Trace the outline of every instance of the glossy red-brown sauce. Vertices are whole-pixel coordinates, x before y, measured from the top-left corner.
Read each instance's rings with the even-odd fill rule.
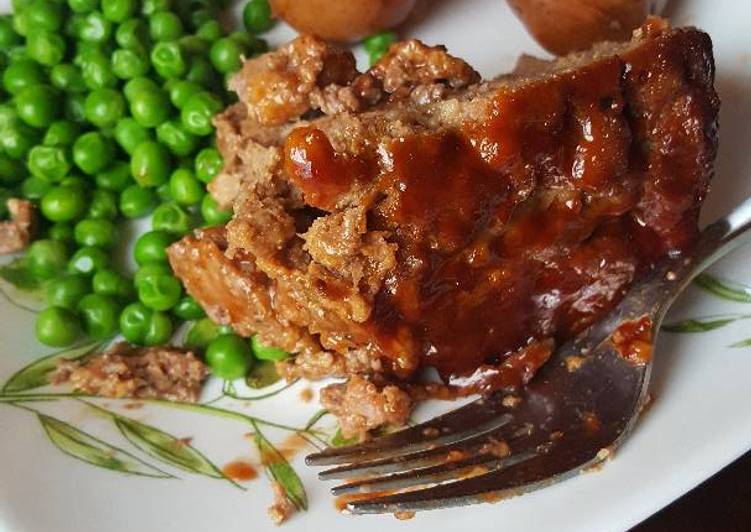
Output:
[[[255,467],[247,462],[238,460],[239,461],[233,461],[227,464],[222,468],[222,472],[226,477],[236,481],[240,481],[240,482],[253,480],[259,475]]]
[[[628,59],[612,58],[521,90],[499,89],[486,121],[442,132],[429,132],[393,140],[359,159],[337,153],[323,131],[308,126],[293,131],[286,143],[285,171],[312,206],[331,211],[348,195],[369,186],[370,228],[389,231],[398,246],[399,265],[380,291],[368,326],[374,343],[393,361],[393,371],[408,374],[418,364],[437,368],[445,382],[485,390],[525,382],[548,357],[555,341],[564,340],[598,319],[616,304],[637,275],[656,260],[691,243],[696,233],[696,216],[709,173],[705,164],[714,155],[702,151],[707,143],[695,136],[707,133],[698,96],[688,91],[671,117],[651,112],[676,94],[650,83],[666,83],[670,68],[681,68],[680,49],[664,49],[657,43]],[[685,120],[699,117],[691,127]]]
[[[628,321],[621,324],[611,335],[611,340],[617,351],[627,360],[637,365],[644,365],[650,362],[652,357],[652,331],[653,325],[652,321],[647,315],[637,320]]]

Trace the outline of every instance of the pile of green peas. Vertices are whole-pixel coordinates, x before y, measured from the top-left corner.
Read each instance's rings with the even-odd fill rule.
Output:
[[[166,247],[197,227],[225,224],[231,217],[206,191],[206,186],[220,171],[224,161],[215,146],[212,118],[233,100],[224,88],[226,79],[241,67],[242,59],[266,51],[266,43],[256,35],[273,25],[268,0],[249,0],[242,15],[247,29],[227,33],[216,17],[226,2],[214,0],[13,0],[13,14],[0,16],[0,198],[23,197],[35,202],[42,217],[42,232],[23,258],[30,273],[46,283],[46,308],[37,315],[36,336],[44,344],[57,347],[71,346],[82,338],[107,339],[119,333],[131,343],[150,346],[167,343],[180,322],[207,320],[200,306],[186,293],[168,265]],[[207,359],[217,374],[239,376],[240,369],[248,370],[252,351],[260,358],[287,356],[260,346],[256,348],[229,331],[215,330],[215,337],[205,345]],[[112,258],[127,240],[122,221],[151,215],[151,230],[136,238],[133,254],[138,268],[132,280],[117,269]]]
[[[395,32],[390,31],[379,32],[368,37],[363,40],[363,45],[369,57],[369,62],[371,66],[380,60],[388,51],[391,45],[397,41],[397,36]]]

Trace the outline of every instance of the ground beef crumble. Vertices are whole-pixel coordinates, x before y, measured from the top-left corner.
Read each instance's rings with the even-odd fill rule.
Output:
[[[273,481],[272,483],[272,487],[274,494],[274,502],[268,509],[268,514],[275,524],[280,525],[290,518],[297,510],[294,504],[286,494],[283,487],[277,482]]]
[[[7,200],[7,207],[10,214],[10,220],[6,221],[0,222],[0,255],[9,254],[24,250],[30,243],[33,233],[35,219],[34,206],[30,201],[13,198]]]
[[[76,391],[99,396],[115,398],[155,398],[183,402],[196,402],[200,396],[201,386],[208,373],[207,367],[192,352],[169,346],[138,348],[125,343],[117,343],[106,351],[87,358],[82,362],[64,359],[60,360],[56,369],[51,378],[52,384],[70,384]]]

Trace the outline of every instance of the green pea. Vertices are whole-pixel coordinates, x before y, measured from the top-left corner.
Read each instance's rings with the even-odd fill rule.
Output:
[[[143,188],[137,185],[133,185],[128,187],[121,193],[119,203],[120,212],[127,218],[138,218],[146,215],[157,205],[157,198],[155,192],[151,189]]]
[[[98,294],[90,294],[83,297],[77,307],[78,312],[83,323],[83,327],[88,336],[94,339],[104,339],[114,335],[118,329],[120,307],[116,300],[109,296]]]
[[[68,120],[59,120],[52,123],[43,137],[43,143],[45,146],[56,147],[71,147],[80,133],[80,128],[78,124]]]
[[[49,346],[58,347],[65,347],[73,344],[81,336],[81,325],[75,313],[68,309],[54,306],[41,311],[37,316],[35,327],[36,338],[42,343]]]
[[[148,307],[160,311],[165,311],[170,309],[178,303],[182,294],[182,287],[180,283],[174,276],[168,275],[155,275],[143,280],[137,287],[139,300]]]
[[[5,186],[14,185],[22,181],[26,175],[26,170],[21,162],[10,158],[0,154],[0,184]]]
[[[87,214],[88,218],[96,220],[103,220],[112,221],[116,219],[119,213],[117,206],[117,197],[115,193],[109,190],[100,189],[94,191],[92,195]]]
[[[195,150],[199,142],[198,138],[185,130],[181,122],[177,121],[166,121],[157,127],[157,137],[158,141],[167,147],[175,156],[182,157],[192,154]]]
[[[79,93],[75,93],[71,94],[68,94],[65,100],[65,118],[79,124],[85,122],[85,94]]]
[[[113,89],[108,89],[104,88],[91,91],[86,99],[85,108],[85,115],[87,120],[98,128],[105,128],[113,126],[125,115],[125,102],[120,92]]]
[[[211,341],[206,350],[206,361],[214,375],[225,380],[232,380],[244,377],[249,371],[252,363],[250,348],[245,340],[236,334],[226,334],[218,337]]]
[[[9,103],[0,103],[0,131],[4,131],[16,127],[20,123],[18,117],[17,113],[14,106]]]
[[[155,209],[152,216],[152,229],[164,231],[178,236],[182,236],[188,233],[192,228],[191,217],[183,208],[174,203],[164,203]]]
[[[195,322],[186,335],[185,340],[186,347],[198,351],[204,351],[214,339],[221,335],[232,333],[232,329],[228,326],[216,324],[208,318],[203,318]]]
[[[171,339],[174,331],[174,326],[169,315],[163,312],[154,312],[148,326],[144,340],[145,345],[149,346],[164,345]]]
[[[14,11],[12,17],[12,26],[14,31],[19,35],[26,36],[29,26],[26,15],[25,10],[21,11]]]
[[[207,42],[212,43],[222,37],[223,31],[219,22],[215,20],[209,20],[200,25],[196,33],[198,37]]]
[[[1,17],[0,18],[0,49],[7,50],[14,46],[18,45],[21,41],[21,36],[14,31],[12,23],[12,17],[6,15]]]
[[[31,149],[28,155],[28,161],[27,165],[32,175],[45,179],[52,182],[59,181],[65,177],[71,169],[71,165],[66,150],[60,147],[38,145]]]
[[[134,256],[137,263],[142,266],[149,263],[158,262],[167,263],[167,248],[174,242],[174,237],[165,231],[151,231],[143,234],[137,239],[134,249]]]
[[[143,187],[155,187],[167,182],[171,172],[171,159],[168,150],[163,146],[156,142],[143,142],[136,147],[132,154],[131,161],[131,173],[137,183]]]
[[[37,201],[43,198],[52,188],[52,184],[46,180],[32,176],[24,180],[21,185],[21,195],[26,199],[34,201]]]
[[[90,185],[89,181],[78,175],[69,175],[62,179],[59,184],[64,187],[68,187],[76,189],[78,194],[85,195],[87,189]]]
[[[42,214],[49,220],[53,222],[68,222],[80,218],[85,212],[87,207],[87,203],[85,198],[81,191],[74,187],[66,186],[57,186],[46,192],[42,198],[41,205]]]
[[[192,59],[189,70],[185,77],[186,80],[197,84],[205,88],[213,89],[219,87],[220,82],[215,70],[207,58],[200,57],[196,57]]]
[[[210,48],[207,42],[195,35],[189,35],[179,38],[177,41],[185,55],[189,60],[191,57],[202,56],[207,54]]]
[[[82,71],[75,65],[68,63],[59,63],[50,69],[50,81],[53,86],[59,90],[66,92],[77,93],[85,92],[87,88],[84,80]]]
[[[24,60],[28,59],[26,52],[26,46],[15,46],[6,52],[6,56],[9,63],[13,63],[17,61]]]
[[[104,17],[108,20],[115,23],[122,23],[134,15],[137,7],[137,2],[134,0],[101,0],[101,7]]]
[[[28,60],[18,60],[20,61],[11,62],[2,75],[3,87],[8,93],[15,95],[29,87],[45,83],[46,77],[42,68],[35,62]]]
[[[148,16],[163,11],[167,11],[171,9],[171,0],[143,0],[142,2],[141,13]]]
[[[116,86],[118,81],[112,68],[110,57],[101,53],[92,53],[82,65],[83,78],[86,85],[90,90],[105,88],[112,88]]]
[[[169,85],[168,89],[171,102],[178,109],[182,109],[189,98],[193,95],[202,90],[201,86],[195,83],[183,80],[178,80]]]
[[[170,191],[173,198],[179,205],[190,206],[198,204],[203,197],[205,192],[203,186],[191,170],[184,168],[179,168],[172,173],[169,180]]]
[[[85,42],[102,43],[107,41],[111,37],[112,31],[112,23],[99,11],[92,11],[86,15],[78,32],[78,38]]]
[[[206,194],[201,203],[201,214],[203,218],[208,226],[215,226],[224,225],[230,221],[232,217],[232,210],[222,210],[214,198],[210,194]]]
[[[52,280],[46,285],[46,301],[49,306],[56,306],[74,310],[79,302],[83,297],[91,292],[91,282],[87,277],[76,274],[67,274]]]
[[[76,165],[86,174],[93,175],[106,169],[114,158],[114,146],[111,140],[100,133],[96,132],[90,132],[82,135],[76,140],[73,146],[73,159]]]
[[[114,246],[117,237],[114,223],[107,219],[84,219],[77,223],[74,229],[75,242],[81,246],[87,246],[105,248],[110,248]]]
[[[130,106],[131,114],[136,121],[144,127],[153,128],[159,125],[168,119],[171,111],[171,106],[168,98],[165,92],[160,89],[154,90],[144,90],[134,93],[130,99]]]
[[[68,271],[71,273],[77,273],[90,276],[103,269],[109,268],[111,260],[109,255],[102,249],[94,247],[83,247],[75,252],[68,263]]]
[[[210,51],[210,59],[214,67],[220,72],[224,74],[237,72],[242,66],[242,56],[247,50],[236,41],[228,37],[216,40],[213,44]]]
[[[123,275],[111,269],[102,269],[94,274],[92,281],[93,289],[95,293],[116,298],[121,301],[127,300],[133,297],[134,292],[132,283]]]
[[[79,14],[83,14],[88,13],[96,9],[99,5],[99,0],[67,0],[68,5],[73,12]]]
[[[144,76],[139,76],[128,81],[124,86],[123,91],[127,100],[132,101],[135,95],[143,91],[159,91],[160,89],[159,85],[152,79]]]
[[[276,362],[288,358],[290,354],[279,348],[262,344],[256,335],[251,338],[251,349],[256,359]]]
[[[223,167],[223,158],[217,149],[209,147],[200,151],[196,157],[195,162],[195,171],[196,177],[205,183],[210,183],[221,171]]]
[[[28,56],[44,66],[53,66],[58,64],[64,59],[66,50],[66,44],[64,38],[58,34],[41,29],[35,29],[29,33],[26,42]]]
[[[273,21],[271,9],[268,0],[250,0],[244,7],[242,15],[243,22],[248,32],[258,33],[266,31],[273,26]]]
[[[36,277],[44,279],[48,279],[53,277],[63,270],[68,259],[67,250],[65,244],[59,241],[48,239],[36,240],[28,249],[26,255],[26,259],[29,271]]]
[[[135,149],[139,144],[153,140],[153,135],[149,130],[141,125],[134,118],[128,117],[120,120],[115,127],[114,132],[114,139],[118,142],[125,152],[131,155]]]
[[[150,16],[149,21],[149,29],[151,38],[155,41],[172,41],[182,36],[184,32],[182,23],[179,18],[175,13],[168,11],[160,11]]]
[[[216,21],[217,16],[215,11],[212,9],[208,9],[213,5],[204,3],[204,5],[207,7],[203,9],[197,9],[190,13],[188,18],[190,19],[191,25],[195,28],[199,28],[208,22],[212,21]],[[219,6],[220,9],[224,9],[224,7]]]
[[[371,66],[380,60],[388,51],[390,47],[397,39],[397,35],[392,31],[385,31],[370,36],[363,41],[364,47],[369,56]]]
[[[14,127],[4,128],[0,136],[0,146],[7,156],[13,159],[19,160],[25,157],[34,145],[38,143],[39,132],[24,123],[17,123]]]
[[[116,50],[112,56],[112,69],[114,73],[118,78],[126,80],[132,79],[147,74],[150,68],[149,58],[145,51],[140,48],[135,47],[128,49],[124,48]]]
[[[172,41],[160,42],[152,49],[150,57],[152,65],[158,74],[162,77],[166,79],[178,78],[182,77],[187,73],[188,67],[184,51],[179,43]]]
[[[116,162],[102,172],[98,173],[95,178],[96,184],[99,188],[114,192],[121,192],[133,183],[130,172],[130,165],[124,162]]]
[[[118,45],[122,48],[128,49],[133,48],[143,48],[143,46],[148,46],[148,30],[143,20],[139,18],[131,18],[120,24],[116,32],[115,39]]]
[[[221,111],[223,107],[221,100],[211,93],[203,91],[192,95],[185,104],[181,111],[181,118],[184,126],[187,131],[195,135],[204,136],[210,135],[213,131],[212,119],[214,115]]]
[[[74,243],[73,229],[71,225],[66,223],[55,223],[47,230],[47,235],[49,239],[60,241],[69,246]]]
[[[120,329],[124,337],[131,343],[145,345],[158,345],[166,343],[171,338],[173,331],[173,326],[169,316],[161,312],[155,312],[141,303],[135,303],[126,307],[121,314],[119,319]]]
[[[24,9],[24,13],[29,30],[46,30],[52,32],[58,31],[62,27],[63,21],[63,14],[62,7],[59,3],[48,0],[34,0]]]
[[[169,187],[169,183],[167,182],[157,187],[156,190],[157,196],[162,203],[168,203],[173,201]]]
[[[140,267],[135,274],[133,283],[136,288],[145,282],[153,282],[150,280],[154,277],[165,275],[169,276],[174,274],[168,264],[163,262],[150,262]]]
[[[37,128],[47,128],[57,118],[60,112],[59,94],[55,89],[48,85],[41,84],[27,87],[17,94],[15,100],[16,110],[20,119],[30,126]]]
[[[177,303],[172,310],[175,315],[179,318],[186,321],[193,320],[203,319],[206,315],[202,307],[190,296],[184,296]]]

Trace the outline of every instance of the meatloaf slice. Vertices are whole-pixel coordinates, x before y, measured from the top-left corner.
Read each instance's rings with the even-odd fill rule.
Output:
[[[604,43],[590,51],[551,62],[526,59],[515,73],[481,83],[467,63],[415,41],[395,44],[382,63],[362,75],[352,71],[352,62],[311,37],[304,37],[266,57],[249,61],[233,83],[241,101],[217,118],[219,146],[225,158],[225,169],[212,185],[212,193],[235,209],[228,226],[191,235],[168,250],[174,270],[212,318],[298,355],[283,367],[288,375],[367,374],[376,379],[409,382],[420,368],[435,367],[446,383],[472,390],[486,390],[527,381],[556,345],[612,309],[635,279],[662,257],[681,253],[696,240],[698,211],[707,191],[716,151],[718,102],[713,86],[714,71],[710,37],[695,29],[669,29],[660,20],[651,20],[627,43]],[[287,110],[281,98],[269,103],[268,79],[301,87]],[[314,57],[306,56],[298,48],[304,45]]]

